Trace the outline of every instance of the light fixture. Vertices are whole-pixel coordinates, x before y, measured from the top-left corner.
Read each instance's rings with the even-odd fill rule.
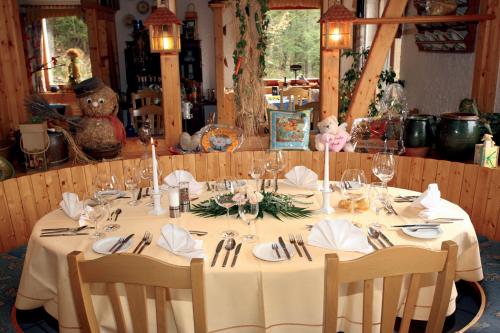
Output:
[[[177,53],[181,51],[180,36],[180,29],[181,21],[176,16],[168,7],[164,2],[166,0],[157,0],[157,7],[148,18],[144,22],[145,26],[149,29],[150,43],[150,51],[156,53]]]
[[[339,2],[337,2],[329,8],[321,17],[319,21],[321,24],[321,48],[324,50],[328,50],[352,48],[352,29],[355,18],[354,14]]]

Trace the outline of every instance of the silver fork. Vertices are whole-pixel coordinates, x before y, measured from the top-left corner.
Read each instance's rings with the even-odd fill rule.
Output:
[[[111,252],[124,241],[125,238],[124,237],[120,237],[113,245],[108,251],[109,252]]]
[[[281,254],[280,256],[278,245],[275,243],[272,244],[272,249],[275,251],[278,258],[281,259]]]
[[[142,246],[137,253],[138,254],[139,254],[143,251],[145,247],[149,246],[151,244],[152,240],[153,237],[151,233],[150,232],[149,236],[143,244]]]
[[[290,244],[291,242],[294,246],[299,256],[302,257],[302,254],[297,243],[293,234],[289,234],[289,238]]]
[[[300,245],[303,249],[305,254],[309,261],[312,261],[312,259],[305,245],[301,235],[299,233],[297,236],[297,241],[298,245]]]
[[[141,240],[136,247],[132,253],[137,253],[137,251],[138,251],[142,244],[146,242],[150,235],[149,231],[146,231],[144,234],[143,238]]]

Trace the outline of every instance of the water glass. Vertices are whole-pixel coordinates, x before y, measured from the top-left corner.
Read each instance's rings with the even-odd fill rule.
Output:
[[[341,178],[340,187],[342,194],[351,201],[350,209],[352,215],[354,212],[354,208],[356,202],[362,199],[366,196],[367,184],[365,175],[363,170],[357,169],[346,169]]]
[[[372,163],[372,171],[379,180],[386,185],[394,177],[395,171],[395,160],[393,154],[389,152],[379,152],[374,155]]]
[[[233,196],[237,193],[238,183],[236,180],[230,179],[224,179],[216,181],[213,185],[212,189],[214,193],[214,201],[220,206],[226,209],[226,215],[229,219],[230,216],[229,213],[231,208],[237,204],[237,202],[233,200]],[[224,239],[237,237],[238,233],[234,230],[229,229],[222,231],[221,235]]]
[[[285,158],[283,152],[280,150],[268,150],[267,152],[267,156],[265,164],[265,167],[266,171],[270,172],[275,180],[275,187],[274,192],[278,192],[278,181],[277,177],[278,173],[284,169],[285,167]]]
[[[369,194],[368,196],[370,204],[370,209],[374,211],[376,215],[376,223],[371,223],[369,226],[377,230],[381,230],[385,227],[381,224],[380,225],[380,221],[379,214],[380,216],[380,211],[386,209],[388,194],[388,192],[386,184],[382,182],[374,182],[370,184],[369,190]]]
[[[125,178],[125,186],[128,191],[129,191],[132,198],[133,199],[127,203],[132,206],[136,206],[138,203],[138,199],[137,201],[139,185],[140,180],[138,170],[135,168],[129,168],[126,173]]]
[[[251,165],[249,173],[250,177],[255,180],[256,186],[256,191],[259,191],[259,179],[263,177],[265,173],[265,160],[263,159],[253,159],[251,163]]]
[[[238,205],[238,212],[239,216],[243,221],[249,228],[249,233],[242,236],[242,241],[247,243],[256,241],[257,237],[256,235],[252,233],[252,225],[259,213],[259,204],[253,204],[248,202],[243,204]]]
[[[91,235],[90,238],[94,239],[98,239],[104,235],[99,228],[99,222],[106,214],[105,210],[101,204],[96,204],[95,201],[89,200],[84,204],[84,213],[88,218],[94,225],[94,231]]]

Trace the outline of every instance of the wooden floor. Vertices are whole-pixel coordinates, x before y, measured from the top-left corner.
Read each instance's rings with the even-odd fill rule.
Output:
[[[59,207],[63,192],[75,192],[82,198],[87,198],[92,191],[92,181],[97,173],[114,173],[123,184],[124,170],[140,161],[136,158],[88,165],[73,166],[6,180],[0,184],[0,251],[6,251],[19,245],[26,244],[34,225],[40,217]],[[389,185],[417,191],[424,191],[430,183],[438,183],[442,197],[459,205],[470,215],[477,232],[491,239],[500,240],[500,169],[490,169],[471,164],[413,157],[398,156],[396,176]],[[198,181],[227,177],[249,178],[248,174],[252,159],[265,156],[263,151],[247,151],[234,153],[211,153],[161,156],[159,160],[165,175],[176,169],[183,169],[191,172]],[[330,180],[339,180],[344,170],[348,168],[360,168],[364,170],[369,181],[376,181],[371,171],[372,155],[368,154],[339,152],[330,155]],[[323,173],[323,153],[314,151],[291,151],[285,152],[287,159],[287,166],[281,176],[293,166],[303,165],[318,173],[321,180]]]

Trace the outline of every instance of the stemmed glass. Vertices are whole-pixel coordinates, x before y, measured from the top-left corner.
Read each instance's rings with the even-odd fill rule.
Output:
[[[87,200],[84,205],[84,213],[88,218],[94,225],[94,231],[91,235],[90,238],[94,239],[98,239],[102,236],[105,235],[99,230],[99,226],[98,224],[99,220],[103,218],[105,214],[105,210],[103,209],[102,205],[92,200]]]
[[[259,211],[259,203],[253,204],[249,202],[247,202],[238,205],[238,213],[240,217],[243,221],[249,228],[249,233],[242,236],[242,240],[247,243],[255,241],[257,237],[251,230],[253,222],[257,218]]]
[[[379,152],[374,155],[372,163],[372,171],[377,178],[386,186],[389,181],[394,177],[395,171],[395,160],[393,154],[389,152]]]
[[[264,175],[265,171],[265,160],[263,159],[253,159],[251,163],[249,174],[253,180],[254,179],[255,179],[256,187],[256,191],[259,191],[259,179]]]
[[[229,213],[231,208],[237,204],[237,202],[233,200],[233,196],[236,194],[238,185],[235,180],[222,179],[224,180],[217,180],[212,187],[214,194],[214,201],[220,206],[226,209],[226,215],[229,219],[230,216]],[[239,234],[235,231],[230,229],[222,232],[221,235],[224,238],[233,238]]]
[[[138,198],[138,191],[140,179],[138,170],[134,167],[132,167],[127,169],[125,176],[125,185],[126,189],[131,192],[130,193],[132,198],[133,199],[127,203],[132,206],[136,206],[138,203],[137,196]]]
[[[375,182],[370,184],[369,193],[370,208],[375,212],[376,216],[376,222],[369,225],[371,227],[377,230],[383,229],[384,227],[380,222],[379,215],[381,210],[384,210],[386,207],[388,194],[387,187],[383,182]]]
[[[360,200],[364,198],[366,194],[367,184],[365,175],[363,170],[357,169],[346,169],[341,178],[340,187],[342,194],[346,197],[351,201],[350,208],[351,214],[354,214],[355,203]]]
[[[98,201],[102,205],[106,207],[107,216],[109,221],[111,217],[110,207],[112,202],[121,196],[117,179],[115,175],[98,174],[95,179],[94,186],[94,196]],[[117,230],[120,226],[115,223],[110,223],[105,226],[105,231],[112,231]]]
[[[273,178],[275,179],[275,187],[274,192],[278,192],[278,181],[277,177],[278,173],[284,169],[285,165],[285,158],[283,152],[280,150],[269,150],[267,153],[267,159],[266,157],[265,167],[266,171],[267,171],[273,174]]]
[[[147,155],[140,160],[140,177],[145,180],[149,182],[149,187],[153,187],[153,160],[151,156]],[[162,171],[161,165],[158,162],[157,165],[158,179],[161,179]],[[153,206],[153,201],[152,198],[150,202],[145,205],[149,206]]]

